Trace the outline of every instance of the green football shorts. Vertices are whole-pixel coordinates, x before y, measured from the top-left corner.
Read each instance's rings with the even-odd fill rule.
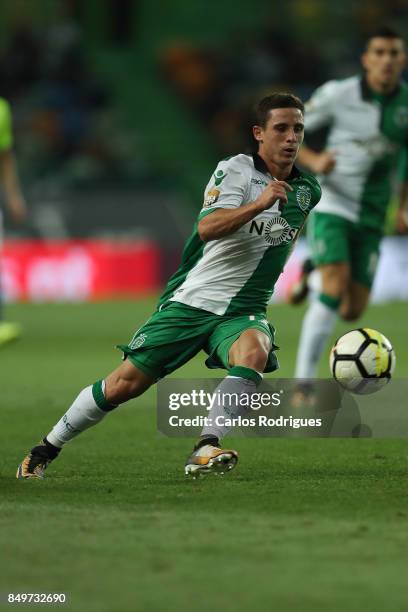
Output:
[[[371,288],[377,266],[379,255],[379,249],[382,236],[381,231],[365,227],[337,215],[315,212],[309,218],[307,235],[313,262],[316,266],[333,263],[348,262],[351,268],[352,280]]]
[[[263,331],[271,340],[272,346],[264,372],[271,372],[279,368],[275,352],[277,348],[274,344],[274,330],[263,314],[236,316],[221,316],[177,302],[169,301],[153,314],[144,325],[137,330],[128,345],[117,345],[133,364],[145,373],[155,379],[163,378],[186,363],[202,349],[209,355],[205,362],[208,368],[230,368],[228,358],[230,347],[246,329],[254,328]]]

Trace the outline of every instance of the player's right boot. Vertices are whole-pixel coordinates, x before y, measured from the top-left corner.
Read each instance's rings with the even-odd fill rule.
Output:
[[[314,269],[313,263],[310,259],[306,259],[303,263],[301,270],[301,274],[300,278],[290,289],[288,299],[290,304],[297,305],[303,302],[307,296],[309,291],[308,283],[310,274]]]
[[[44,473],[49,464],[57,457],[61,449],[58,448],[52,445],[44,438],[38,445],[31,449],[31,450],[19,466],[16,475],[16,479],[44,479]]]
[[[238,459],[238,454],[235,450],[227,449],[222,449],[218,446],[210,444],[198,444],[193,450],[192,454],[188,458],[185,465],[185,474],[194,478],[210,473],[219,474],[223,474],[233,469],[237,463]]]

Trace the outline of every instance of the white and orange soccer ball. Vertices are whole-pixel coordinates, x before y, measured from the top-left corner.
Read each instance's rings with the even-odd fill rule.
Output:
[[[369,328],[359,328],[346,333],[337,340],[330,353],[330,368],[333,375],[340,385],[351,392],[359,394],[368,394],[376,392],[389,382],[395,368],[396,359],[394,350],[390,342],[384,335],[377,331]]]

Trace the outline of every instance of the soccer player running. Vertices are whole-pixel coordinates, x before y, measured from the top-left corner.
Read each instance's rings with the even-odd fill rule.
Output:
[[[122,364],[105,378],[82,390],[64,416],[22,462],[17,471],[17,478],[41,478],[50,461],[56,458],[64,444],[86,429],[96,424],[119,405],[142,394],[154,383],[183,365],[203,348],[208,354],[206,365],[210,368],[225,368],[229,373],[218,388],[217,396],[221,398],[233,385],[235,393],[251,393],[261,381],[263,373],[276,370],[278,365],[274,350],[274,330],[265,317],[267,305],[296,238],[310,211],[318,202],[321,194],[318,182],[312,175],[298,170],[294,164],[304,133],[304,108],[301,100],[291,94],[275,93],[259,101],[253,134],[259,149],[254,155],[239,154],[219,163],[205,190],[204,204],[192,233],[185,246],[180,267],[170,279],[152,316],[134,335],[129,344],[120,346],[125,358]],[[221,450],[220,441],[229,429],[212,425],[204,429],[185,466],[185,473],[195,476],[202,472],[223,472],[235,466],[238,456],[235,450]],[[221,414],[232,418],[240,406],[226,408],[215,402],[208,416],[210,420]]]
[[[398,168],[401,190],[395,228],[400,234],[408,230],[408,88],[400,79],[406,60],[404,42],[396,32],[387,28],[382,28],[369,37],[361,60],[365,75],[329,82],[318,88],[306,105],[306,133],[327,126],[329,130],[326,149],[319,153],[304,145],[300,150],[298,160],[304,166],[320,176],[323,197],[308,223],[308,236],[313,264],[305,263],[301,280],[292,290],[291,303],[299,303],[307,294],[307,277],[314,265],[320,273],[321,291],[314,294],[304,318],[298,351],[295,374],[297,378],[309,379],[316,376],[318,362],[339,316],[348,321],[357,320],[366,308],[377,264],[387,206],[390,200],[394,170]],[[305,381],[299,384],[293,403],[313,403],[313,386]]]
[[[11,123],[11,114],[9,104],[4,98],[0,98],[0,183],[5,199],[5,204],[12,218],[15,223],[20,223],[24,221],[26,217],[26,205],[21,190],[17,173],[15,158],[12,149],[13,141]],[[21,332],[20,324],[9,322],[3,320],[1,286],[1,277],[0,280],[0,346],[5,344],[19,337]],[[0,209],[0,248],[1,250],[2,217]]]

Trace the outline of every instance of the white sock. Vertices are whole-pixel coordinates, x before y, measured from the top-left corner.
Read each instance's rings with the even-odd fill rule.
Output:
[[[67,442],[74,438],[80,433],[98,423],[106,416],[107,412],[99,408],[94,399],[91,385],[82,390],[63,417],[57,423],[46,437],[49,442],[55,446],[61,448]]]
[[[310,304],[303,320],[301,333],[298,348],[295,373],[295,378],[315,378],[320,357],[333,330],[337,319],[337,310],[331,308],[318,299],[315,298]]]
[[[234,376],[227,376],[218,386],[215,390],[216,398],[212,407],[207,416],[211,419],[211,424],[202,428],[201,436],[215,436],[220,440],[233,428],[220,424],[216,424],[216,418],[220,416],[227,418],[234,418],[241,415],[247,414],[248,408],[240,405],[239,397],[244,393],[251,395],[256,389],[256,385],[255,381],[240,377]],[[229,396],[226,396],[227,400],[223,401],[223,394],[234,394],[229,403]]]

